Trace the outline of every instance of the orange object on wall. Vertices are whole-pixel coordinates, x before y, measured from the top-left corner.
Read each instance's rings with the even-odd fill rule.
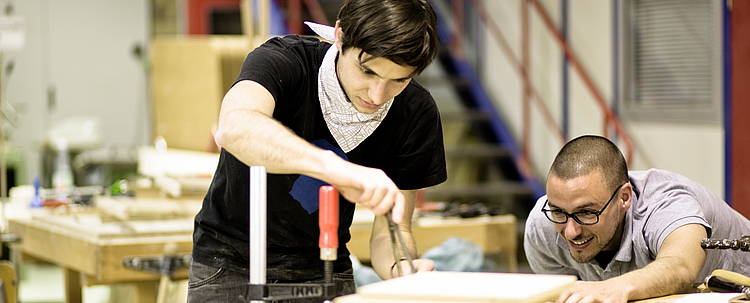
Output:
[[[240,10],[240,0],[189,0],[188,5],[188,33],[192,35],[200,35],[211,34],[210,19],[211,12],[215,10],[228,10],[232,9],[236,10]]]

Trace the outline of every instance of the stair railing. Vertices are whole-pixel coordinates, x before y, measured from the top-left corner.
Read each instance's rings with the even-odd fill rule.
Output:
[[[529,105],[534,105],[541,114],[546,124],[553,134],[563,144],[566,140],[561,127],[557,125],[541,95],[531,79],[529,71],[529,60],[528,25],[529,19],[527,7],[531,6],[537,13],[543,22],[546,28],[553,36],[573,68],[574,72],[580,77],[602,112],[605,125],[603,133],[607,134],[608,126],[612,126],[616,135],[624,142],[626,161],[631,162],[634,154],[634,147],[630,136],[619,119],[608,105],[600,90],[594,83],[589,74],[550,17],[549,13],[538,0],[522,0],[521,23],[522,36],[521,46],[523,54],[521,60],[514,52],[510,44],[493,18],[489,15],[482,2],[478,0],[471,0],[474,10],[496,44],[522,80],[524,100],[522,132],[523,136],[521,145],[522,159],[529,162],[530,112]],[[465,13],[462,0],[451,0],[451,13],[453,20],[450,32],[455,35],[460,35]],[[451,51],[455,56],[463,57],[465,50],[457,42],[462,38],[453,36],[451,40]],[[525,163],[528,167],[532,163]]]

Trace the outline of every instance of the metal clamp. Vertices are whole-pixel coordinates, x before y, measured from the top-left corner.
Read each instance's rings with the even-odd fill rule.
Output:
[[[122,263],[124,267],[136,270],[157,273],[162,275],[171,277],[174,271],[189,267],[192,259],[191,255],[187,254],[188,255],[166,255],[159,257],[128,257],[124,259]]]
[[[249,284],[247,300],[261,300],[265,301],[288,300],[318,298],[334,298],[337,292],[337,286],[333,283],[319,283],[315,284],[311,283],[301,283],[293,284]]]

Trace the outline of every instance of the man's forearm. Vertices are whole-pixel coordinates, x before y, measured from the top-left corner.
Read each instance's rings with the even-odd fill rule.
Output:
[[[371,255],[371,261],[374,269],[379,276],[383,279],[392,278],[394,265],[398,260],[394,260],[387,220],[391,219],[384,216],[377,216],[373,224],[373,228],[370,241]],[[405,243],[412,258],[416,258],[416,245],[412,234],[411,223],[411,219],[413,214],[416,196],[416,191],[410,190],[402,191],[405,197],[404,219],[398,226]]]
[[[699,244],[701,239],[708,236],[705,227],[699,224],[687,224],[672,231],[664,240],[654,261],[641,269],[625,274],[618,278],[626,285],[631,286],[631,291],[628,299],[639,299],[671,294],[688,290],[697,278],[704,263],[706,254]]]
[[[395,273],[394,266],[398,260],[394,260],[390,237],[387,231],[384,233],[375,233],[371,239],[371,260],[373,268],[382,279],[387,279],[392,278],[394,273]],[[410,228],[406,228],[401,225],[399,225],[403,239],[407,245],[411,258],[416,258],[416,246]],[[375,224],[386,224],[385,228],[387,229],[387,222],[385,222],[385,217],[377,217]],[[379,228],[377,226],[373,228]]]
[[[700,224],[687,224],[676,229],[669,233],[659,248],[656,259],[645,267],[608,280],[592,282],[578,281],[573,288],[563,291],[557,302],[623,302],[678,293],[689,289],[698,276],[705,260],[705,253],[699,245],[700,240],[706,236],[706,229]]]
[[[332,152],[318,148],[304,140],[279,122],[272,118],[275,108],[274,97],[261,85],[252,81],[244,80],[239,82],[228,91],[222,102],[215,138],[217,143],[245,164],[250,165],[263,165],[270,173],[291,173],[308,175],[323,180],[322,174],[328,170],[325,166],[344,161]]]
[[[617,277],[602,281],[577,281],[574,286],[562,292],[556,302],[611,302],[624,303],[628,301],[660,296],[676,293],[689,287],[691,279],[687,277],[691,275],[684,265],[668,258],[664,258],[650,264],[643,268]]]
[[[225,149],[244,163],[248,165],[263,165],[271,173],[292,173],[303,174],[315,177],[321,177],[325,161],[334,156],[331,152],[318,148],[297,136],[290,130],[272,118],[260,112],[239,109],[229,112],[223,113],[217,133],[217,142]]]
[[[670,257],[666,257],[661,259],[656,260],[645,267],[641,269],[633,271],[618,277],[606,281],[618,282],[614,284],[620,285],[629,291],[628,299],[633,300],[642,299],[672,294],[682,292],[690,289],[695,278],[693,273],[689,270],[687,265],[678,258]]]

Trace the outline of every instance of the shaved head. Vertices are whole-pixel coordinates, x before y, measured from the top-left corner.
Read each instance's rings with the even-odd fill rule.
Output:
[[[586,175],[598,169],[603,177],[605,182],[610,188],[614,188],[628,181],[627,169],[627,165],[623,156],[617,146],[605,137],[590,135],[585,135],[574,139],[565,144],[556,157],[550,169],[549,173],[563,179],[567,180]]]

